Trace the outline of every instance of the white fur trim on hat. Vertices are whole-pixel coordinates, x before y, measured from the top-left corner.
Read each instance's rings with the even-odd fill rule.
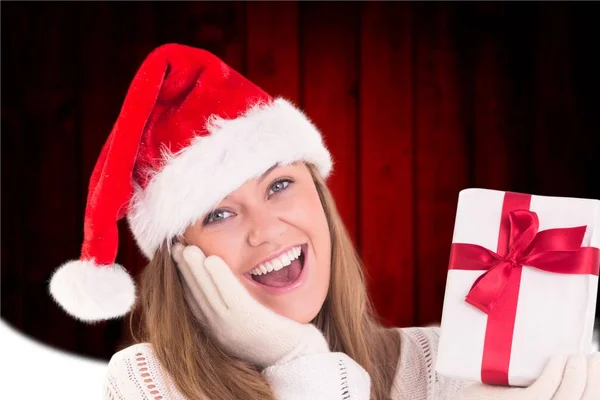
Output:
[[[136,188],[127,217],[132,231],[139,246],[149,259],[165,239],[170,239],[182,233],[229,194],[249,180],[259,176],[275,164],[283,165],[299,161],[309,162],[315,165],[322,177],[326,178],[332,170],[332,159],[323,142],[320,132],[302,112],[284,99],[276,99],[273,103],[256,105],[242,116],[230,120],[214,118],[206,123],[209,135],[196,137],[190,145],[176,154],[167,155],[165,166],[153,176],[144,190]]]
[[[56,270],[50,281],[50,292],[55,301],[69,314],[82,321],[89,322],[112,319],[121,317],[129,312],[135,303],[136,295],[135,284],[128,272],[121,266],[117,264],[106,266],[97,266],[93,260],[75,260],[66,263]]]

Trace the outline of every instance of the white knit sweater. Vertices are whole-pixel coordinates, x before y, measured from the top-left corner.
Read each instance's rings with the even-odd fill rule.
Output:
[[[370,378],[363,368],[343,353],[329,353],[302,357],[285,364],[267,368],[263,373],[278,400],[369,400]],[[401,350],[391,395],[392,400],[452,400],[466,383],[444,378],[436,374],[434,364],[440,330],[436,328],[405,328],[397,330],[401,336]],[[188,400],[179,392],[154,356],[150,344],[145,343],[134,345],[118,352],[111,358],[106,379],[106,399],[117,400]]]

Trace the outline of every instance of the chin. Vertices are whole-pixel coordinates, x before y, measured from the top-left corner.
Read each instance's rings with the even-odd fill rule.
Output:
[[[309,323],[314,320],[320,310],[321,307],[319,307],[315,310],[313,309],[291,310],[288,309],[284,310],[272,310],[279,314],[298,323],[305,324]]]

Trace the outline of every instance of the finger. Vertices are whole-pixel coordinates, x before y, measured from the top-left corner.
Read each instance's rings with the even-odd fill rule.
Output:
[[[200,319],[204,316],[210,320],[213,316],[213,312],[201,288],[193,275],[190,267],[183,257],[183,253],[185,246],[180,243],[176,243],[172,249],[172,256],[183,279],[183,283],[184,291],[190,307],[196,317]]]
[[[233,308],[238,309],[242,306],[251,305],[254,301],[246,289],[234,274],[230,268],[220,257],[214,256],[209,256],[204,262],[206,269],[211,276],[215,285],[219,290],[225,303],[228,308]]]
[[[556,392],[562,380],[563,374],[567,360],[566,356],[558,355],[550,358],[550,359],[545,366],[541,374],[535,382],[524,391],[529,396],[531,393],[532,398],[547,399],[552,399]]]
[[[184,263],[183,256],[184,245],[178,242],[173,245],[171,249],[171,253],[173,258],[177,264],[179,266]]]
[[[193,280],[193,276],[190,276],[190,279],[185,279],[183,286],[185,298],[193,314],[198,320],[208,322],[212,321],[214,317],[214,312],[204,294],[198,285],[192,286],[189,282]]]
[[[570,400],[581,399],[582,396],[585,389],[587,378],[587,357],[584,355],[575,355],[568,357],[560,384],[552,400]]]
[[[226,310],[226,305],[223,300],[209,273],[207,271],[204,265],[204,262],[206,258],[203,252],[197,246],[187,246],[183,252],[183,258],[189,266],[194,279],[199,286],[205,297],[207,303],[215,313],[220,314]]]
[[[177,263],[179,271],[183,279],[183,286],[186,299],[196,318],[203,320],[203,316],[210,319],[212,315],[212,311],[207,301],[205,296],[192,273],[191,270],[183,258],[183,251],[184,247],[181,245],[179,249],[174,249],[173,256]]]
[[[589,356],[588,355],[587,365],[588,363],[587,378],[586,387],[582,396],[582,400],[595,400],[600,399],[600,353],[595,353]]]

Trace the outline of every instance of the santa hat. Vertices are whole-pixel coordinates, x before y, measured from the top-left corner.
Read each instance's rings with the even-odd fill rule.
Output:
[[[84,224],[84,238],[80,259],[63,264],[52,276],[49,289],[53,298],[67,313],[82,321],[91,322],[121,317],[130,311],[136,300],[135,283],[126,269],[115,263],[118,246],[117,221],[126,216],[138,246],[149,260],[163,242],[177,236],[245,182],[259,176],[274,165],[303,161],[312,163],[325,179],[332,169],[332,160],[319,132],[306,116],[289,102],[281,98],[273,98],[208,51],[176,44],[168,44],[155,49],[142,64],[128,91],[119,116],[100,154],[90,180]]]

